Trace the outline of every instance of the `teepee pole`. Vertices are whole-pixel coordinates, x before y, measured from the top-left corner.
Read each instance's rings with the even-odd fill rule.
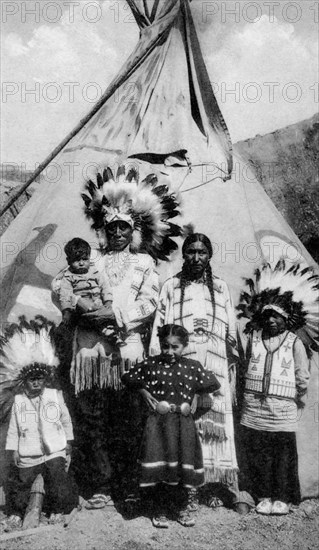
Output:
[[[2,216],[16,201],[36,179],[40,174],[62,150],[80,131],[101,108],[105,103],[114,93],[131,75],[142,63],[148,56],[156,45],[162,38],[163,34],[168,31],[168,27],[167,27],[147,43],[147,48],[142,48],[142,50],[137,56],[133,53],[124,74],[120,73],[112,82],[102,95],[101,97],[85,117],[81,119],[77,125],[44,160],[33,173],[32,175],[22,186],[6,203],[0,210],[0,216]]]

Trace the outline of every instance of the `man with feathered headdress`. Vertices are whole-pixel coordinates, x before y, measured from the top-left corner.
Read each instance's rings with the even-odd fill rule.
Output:
[[[82,196],[85,206],[85,212],[99,238],[101,254],[94,266],[107,277],[113,296],[113,306],[89,313],[81,312],[81,322],[75,331],[71,377],[85,421],[82,427],[86,434],[86,451],[91,470],[90,490],[95,487],[95,493],[88,503],[93,507],[101,507],[108,499],[111,470],[108,458],[110,451],[109,439],[113,439],[112,454],[116,446],[122,449],[116,455],[127,456],[132,461],[133,449],[128,448],[128,431],[134,431],[134,418],[126,401],[120,411],[118,398],[113,390],[121,389],[121,375],[133,364],[143,359],[145,351],[144,341],[158,303],[159,286],[155,263],[158,260],[166,260],[171,251],[177,249],[177,244],[170,238],[180,234],[180,228],[170,220],[178,214],[178,204],[176,196],[170,191],[167,185],[160,185],[155,175],[151,174],[141,181],[133,168],[127,172],[122,165],[115,175],[109,167],[97,175],[96,182],[88,181]],[[106,327],[114,317],[121,337],[116,342],[94,329],[94,326]],[[53,283],[53,291],[59,295],[60,287],[59,274]],[[112,423],[111,433],[105,434]],[[115,469],[119,469],[119,465],[115,463]]]
[[[251,292],[241,293],[241,302],[238,308],[241,312],[238,317],[249,317],[245,332],[249,334],[246,356],[246,367],[242,415],[241,420],[245,445],[247,474],[251,484],[250,491],[259,501],[256,509],[258,513],[280,515],[289,513],[289,505],[300,503],[300,489],[298,475],[298,459],[296,441],[296,432],[301,409],[305,406],[305,397],[309,380],[309,363],[305,346],[310,354],[312,349],[318,351],[318,300],[319,277],[309,268],[302,268],[298,265],[287,268],[284,260],[280,260],[273,270],[268,263],[256,271],[256,280],[246,280]]]

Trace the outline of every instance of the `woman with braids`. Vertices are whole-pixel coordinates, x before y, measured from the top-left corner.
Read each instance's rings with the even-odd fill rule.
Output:
[[[200,233],[193,233],[185,239],[182,249],[182,253],[184,261],[181,272],[166,281],[162,287],[151,339],[151,354],[158,354],[159,344],[157,335],[159,327],[169,323],[180,324],[189,331],[189,343],[183,355],[200,362],[206,370],[214,374],[222,387],[213,395],[207,394],[197,398],[197,426],[201,437],[205,471],[205,484],[221,484],[237,496],[237,463],[235,450],[231,395],[226,345],[235,346],[235,317],[227,284],[212,274],[210,263],[213,254],[211,242],[206,236]],[[210,506],[216,506],[222,503],[210,491]],[[231,496],[227,490],[222,493]],[[194,498],[196,509],[196,494]]]

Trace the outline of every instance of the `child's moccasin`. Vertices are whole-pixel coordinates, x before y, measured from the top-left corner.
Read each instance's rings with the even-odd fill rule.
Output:
[[[270,498],[266,498],[262,500],[261,500],[257,506],[256,507],[256,512],[260,514],[267,515],[271,514],[272,512],[272,505],[271,500]]]

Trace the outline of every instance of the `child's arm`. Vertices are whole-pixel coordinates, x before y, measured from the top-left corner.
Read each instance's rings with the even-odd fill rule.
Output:
[[[59,286],[59,300],[62,313],[66,310],[74,311],[77,303],[78,297],[74,294],[72,284],[66,275],[60,279]]]
[[[197,407],[199,394],[204,393],[213,393],[220,388],[220,384],[217,379],[213,374],[209,372],[205,372],[201,364],[197,361],[193,361],[193,364],[196,369],[196,377],[195,390],[196,392],[192,400],[191,407],[191,414],[195,414]]]
[[[215,393],[221,386],[215,375],[211,372],[204,370],[202,366],[198,361],[193,361],[194,365],[197,370],[196,375],[196,381],[195,388],[196,394],[205,393]]]
[[[15,403],[11,409],[11,413],[10,420],[7,434],[5,450],[11,452],[11,457],[15,465],[17,466],[19,462],[18,443],[19,445],[19,433],[16,416],[15,411]]]
[[[296,401],[299,407],[304,407],[305,403],[302,398],[304,397],[307,391],[310,376],[309,367],[309,362],[304,345],[298,337],[294,343],[293,349],[294,363],[295,369],[296,391]]]
[[[127,372],[122,376],[122,381],[128,388],[139,392],[142,396],[151,409],[155,410],[158,402],[157,399],[152,396],[149,390],[148,377],[148,370],[145,366],[140,364],[133,367]]]
[[[62,391],[58,391],[58,398],[60,410],[60,420],[64,429],[65,434],[67,442],[66,454],[71,454],[71,449],[72,443],[74,439],[72,421],[67,407],[65,403]]]

